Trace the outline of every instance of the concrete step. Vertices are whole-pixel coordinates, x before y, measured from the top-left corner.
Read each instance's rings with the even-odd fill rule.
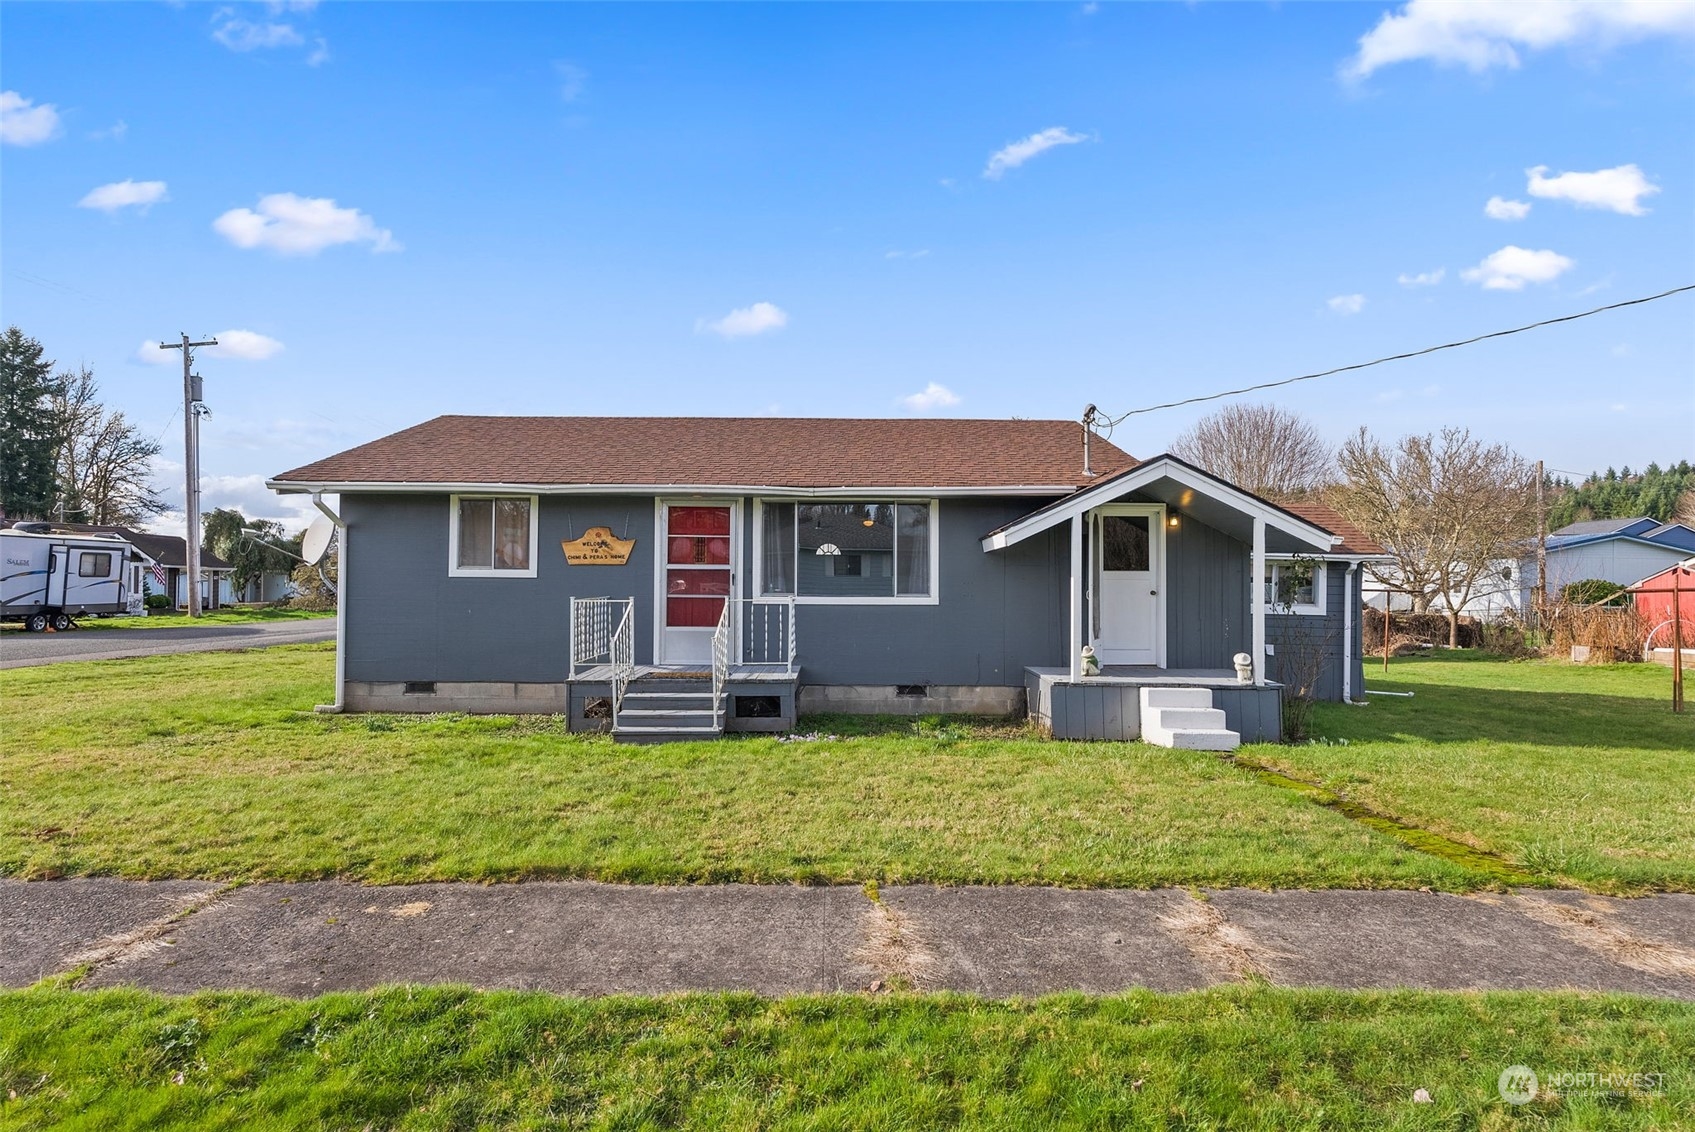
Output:
[[[618,728],[662,725],[667,726],[712,726],[714,714],[708,709],[634,709],[625,707],[618,714]]]
[[[1214,704],[1212,691],[1208,688],[1188,687],[1144,686],[1140,690],[1140,702],[1144,711],[1153,708],[1211,708]]]
[[[1240,736],[1236,732],[1218,728],[1216,729],[1177,729],[1167,733],[1168,742],[1158,744],[1176,749],[1215,751],[1231,751],[1240,746]]]
[[[1218,708],[1206,707],[1202,708],[1155,708],[1149,714],[1156,725],[1168,730],[1185,729],[1222,729],[1226,723],[1225,713]]]

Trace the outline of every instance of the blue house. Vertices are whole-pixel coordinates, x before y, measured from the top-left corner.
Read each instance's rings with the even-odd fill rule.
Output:
[[[274,477],[273,490],[311,494],[341,528],[337,704],[342,710],[565,713],[572,728],[606,728],[630,742],[790,727],[800,712],[1027,713],[1058,737],[1134,739],[1205,748],[1279,736],[1281,695],[1297,685],[1326,700],[1362,699],[1359,566],[1382,551],[1331,510],[1276,505],[1165,454],[1139,461],[1073,421],[445,416]]]

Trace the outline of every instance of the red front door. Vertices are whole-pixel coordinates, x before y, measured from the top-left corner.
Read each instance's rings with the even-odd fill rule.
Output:
[[[732,506],[725,504],[689,504],[667,504],[664,510],[664,574],[660,662],[665,663],[709,663],[711,659],[711,636],[721,617],[726,597],[731,594],[735,553]]]

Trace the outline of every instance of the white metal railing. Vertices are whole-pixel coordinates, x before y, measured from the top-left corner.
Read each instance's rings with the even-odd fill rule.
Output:
[[[610,707],[614,728],[625,691],[634,673],[634,598],[573,598],[570,604],[570,653],[569,678],[575,680],[585,669],[605,667],[610,669],[611,702]]]
[[[734,612],[737,602],[733,599],[726,599],[717,625],[714,630],[711,644],[712,660],[712,698],[713,726],[715,730],[722,730],[723,696],[729,668],[730,644]]]
[[[611,667],[611,714],[612,726],[616,731],[619,712],[626,689],[634,673],[634,614],[633,599],[629,599],[610,641]]]
[[[742,664],[769,666],[781,665],[786,671],[793,672],[796,658],[796,601],[791,597],[731,599],[736,608],[733,614],[733,625],[739,629],[739,657]]]

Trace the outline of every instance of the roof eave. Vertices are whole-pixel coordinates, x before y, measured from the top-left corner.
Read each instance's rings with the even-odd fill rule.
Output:
[[[282,495],[315,492],[369,494],[431,494],[497,491],[541,495],[701,494],[746,495],[798,498],[817,497],[846,497],[872,494],[924,498],[1003,496],[1037,497],[1070,495],[1079,490],[1076,484],[993,484],[943,487],[922,485],[850,485],[802,487],[772,484],[673,483],[573,484],[518,482],[289,480],[278,478],[265,481],[268,488]]]

